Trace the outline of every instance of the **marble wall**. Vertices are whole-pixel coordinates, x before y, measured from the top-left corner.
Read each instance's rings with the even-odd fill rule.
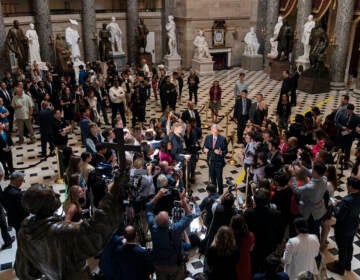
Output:
[[[220,19],[225,19],[227,28],[225,43],[225,47],[232,47],[232,65],[239,65],[241,62],[241,57],[244,46],[243,39],[251,26],[256,26],[257,12],[257,1],[253,0],[199,0],[195,1],[191,0],[178,0],[175,4],[175,16],[178,32],[179,51],[182,57],[182,61],[183,67],[188,68],[191,66],[191,62],[193,55],[193,40],[199,29],[203,29],[211,49],[212,47],[212,36],[211,29],[215,20]]]

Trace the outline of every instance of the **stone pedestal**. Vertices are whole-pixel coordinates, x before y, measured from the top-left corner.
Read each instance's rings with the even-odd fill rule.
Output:
[[[126,64],[126,57],[125,53],[113,52],[109,52],[109,56],[114,62],[118,70],[118,71],[122,71]]]
[[[213,65],[214,65],[214,61],[210,60],[204,60],[192,59],[192,68],[200,75],[212,75],[214,74]]]
[[[297,69],[300,65],[303,66],[303,71],[304,71],[310,68],[311,67],[310,62],[310,61],[303,59],[300,58],[296,60]]]
[[[242,57],[242,63],[241,63],[243,68],[250,71],[258,71],[263,70],[263,59],[261,55],[250,56],[244,55]]]
[[[164,58],[164,62],[166,70],[172,72],[173,72],[177,70],[177,68],[181,66],[181,57],[179,56],[172,56],[166,55]]]
[[[141,61],[143,58],[146,59],[146,62],[149,67],[150,71],[152,70],[152,55],[149,53],[142,53],[138,55],[138,59],[139,59],[138,63],[141,64]]]
[[[290,65],[288,61],[283,61],[273,60],[269,63],[271,63],[270,72],[270,78],[276,80],[280,81],[283,80],[282,72],[290,69]]]
[[[322,93],[329,92],[330,88],[329,78],[312,76],[307,76],[301,75],[298,81],[298,89],[305,92],[312,94]]]

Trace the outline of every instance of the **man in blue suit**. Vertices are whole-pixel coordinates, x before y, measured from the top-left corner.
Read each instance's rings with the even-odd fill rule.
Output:
[[[211,135],[206,136],[203,151],[207,154],[207,158],[209,169],[210,177],[213,184],[217,185],[219,194],[223,194],[223,180],[222,176],[223,172],[223,167],[225,166],[225,162],[224,158],[228,152],[227,145],[227,141],[225,137],[219,135],[218,127],[215,123],[211,127]]]

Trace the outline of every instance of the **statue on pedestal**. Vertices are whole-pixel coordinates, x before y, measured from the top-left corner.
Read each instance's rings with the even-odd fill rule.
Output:
[[[75,29],[77,25],[78,27],[78,22],[75,20],[69,19],[71,25],[66,28],[65,33],[65,39],[71,50],[71,58],[72,62],[79,61],[81,56],[79,44],[80,40],[79,32]]]
[[[106,29],[110,32],[111,36],[110,40],[112,49],[112,53],[117,52],[121,54],[124,54],[124,52],[122,48],[122,32],[117,22],[115,17],[112,17],[112,22],[107,25]]]
[[[165,27],[167,31],[168,38],[168,42],[169,52],[168,56],[173,57],[179,57],[179,55],[177,49],[176,30],[176,25],[174,21],[174,16],[170,15],[168,17],[168,22]]]
[[[206,61],[212,60],[212,57],[209,51],[209,47],[203,32],[204,31],[200,30],[199,29],[198,34],[194,39],[193,43],[195,47],[194,59],[196,59]]]
[[[146,52],[147,40],[147,36],[149,32],[142,18],[139,18],[139,23],[137,29],[138,33],[137,36],[137,40],[139,49],[139,53],[145,54]]]
[[[298,60],[301,60],[305,62],[309,62],[310,49],[310,45],[309,43],[312,30],[315,26],[315,22],[313,19],[313,15],[309,15],[308,17],[308,21],[304,24],[304,28],[301,41],[304,47],[304,54],[300,56],[299,56]]]
[[[15,54],[18,64],[19,68],[23,70],[25,70],[26,66],[28,65],[29,59],[29,49],[28,40],[23,31],[19,26],[19,22],[16,20],[14,20],[13,25],[8,32],[5,43],[8,49],[9,50]]]
[[[258,54],[258,52],[260,45],[257,38],[256,34],[254,30],[254,27],[251,27],[249,32],[245,35],[244,41],[246,45],[245,47],[244,54],[244,55],[249,56],[254,56]]]
[[[56,37],[55,43],[56,57],[58,66],[64,71],[67,70],[67,62],[71,60],[71,51],[66,47],[60,34],[57,34]]]
[[[111,38],[111,34],[109,30],[107,30],[107,26],[109,26],[105,23],[103,23],[102,31],[101,29],[99,32],[99,40],[100,38],[99,46],[100,60],[103,61],[107,61],[109,57],[109,53],[111,49],[111,44],[112,46],[110,39]]]
[[[293,32],[291,27],[286,20],[284,23],[281,28],[277,39],[278,43],[278,54],[276,58],[278,60],[287,60],[289,59],[289,55],[292,51],[293,45]],[[284,54],[283,58],[282,56],[283,52]]]
[[[29,62],[32,63],[35,61],[37,62],[41,62],[40,51],[40,49],[38,37],[36,30],[34,28],[34,24],[32,23],[29,24],[30,29],[26,31],[25,35],[28,39],[29,51]]]
[[[317,22],[314,28],[312,29],[310,38],[309,42],[310,48],[310,54],[309,56],[311,67],[316,70],[321,70],[325,68],[324,64],[325,58],[325,52],[328,46],[328,36],[326,32],[322,27],[320,22]]]
[[[283,24],[283,19],[280,15],[278,18],[278,21],[274,28],[274,31],[273,36],[274,37],[270,38],[271,50],[269,54],[268,53],[268,57],[272,58],[276,58],[278,55],[278,36],[281,28]]]

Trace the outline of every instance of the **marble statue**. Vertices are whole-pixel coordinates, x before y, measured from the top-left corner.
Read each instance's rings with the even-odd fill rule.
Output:
[[[142,18],[139,18],[139,23],[137,27],[137,32],[138,30],[137,36],[137,40],[140,54],[141,53],[145,53],[146,48],[147,44],[147,36],[149,32]]]
[[[79,46],[80,36],[78,32],[75,28],[78,26],[78,22],[75,20],[69,19],[71,25],[66,28],[65,33],[65,38],[66,42],[69,46],[71,51],[71,58],[72,62],[74,62],[78,60],[80,60],[81,55]]]
[[[278,36],[281,28],[283,24],[283,19],[280,15],[278,18],[278,21],[274,28],[273,38],[272,36],[270,39],[271,50],[270,53],[269,52],[268,57],[272,58],[276,58],[278,55]]]
[[[299,57],[298,59],[306,62],[309,62],[310,48],[310,43],[309,45],[311,33],[312,30],[315,26],[315,22],[313,18],[313,15],[309,15],[308,17],[308,21],[304,24],[303,35],[302,33],[301,43],[303,44],[304,48],[304,54]]]
[[[245,35],[244,41],[246,45],[245,47],[244,54],[244,55],[249,56],[254,56],[258,54],[258,52],[260,45],[257,38],[256,34],[254,30],[254,27],[251,27],[249,32]]]
[[[291,27],[286,20],[284,23],[281,28],[277,38],[278,44],[278,54],[276,58],[278,60],[287,60],[289,59],[289,55],[292,51],[293,45],[293,32]],[[285,54],[284,55],[284,56],[281,55]]]
[[[13,25],[8,31],[5,43],[8,49],[9,50],[14,53],[18,63],[19,68],[23,70],[25,70],[26,66],[28,65],[29,59],[29,51],[28,40],[23,31],[19,26],[19,22],[16,20],[14,20]]]
[[[198,34],[194,39],[193,43],[195,47],[194,59],[196,59],[205,61],[212,60],[212,57],[209,51],[209,47],[203,32],[202,30],[199,30]]]
[[[174,56],[178,57],[179,55],[177,49],[176,30],[176,25],[174,21],[174,16],[170,15],[168,17],[168,22],[165,27],[167,32],[168,39],[169,55],[170,57],[174,57]]]
[[[110,31],[111,36],[110,40],[113,54],[114,53],[117,52],[121,54],[124,54],[124,52],[122,48],[122,32],[117,22],[115,17],[112,17],[112,22],[107,25],[106,29],[109,31]]]
[[[107,61],[109,57],[109,53],[111,50],[112,45],[110,40],[111,36],[111,34],[109,30],[107,30],[107,26],[109,26],[105,23],[103,23],[103,27],[102,30],[99,31],[99,37],[100,41],[99,42],[99,46],[100,60],[103,61]]]
[[[317,22],[314,28],[312,29],[309,42],[310,48],[310,53],[309,57],[310,61],[310,64],[313,69],[320,70],[324,68],[325,54],[329,42],[327,33],[326,32],[322,27],[320,22]]]
[[[32,63],[35,61],[37,62],[41,62],[40,51],[40,49],[38,37],[36,30],[34,28],[34,24],[32,23],[29,24],[30,29],[26,31],[25,35],[28,39],[29,47],[29,62]]]

